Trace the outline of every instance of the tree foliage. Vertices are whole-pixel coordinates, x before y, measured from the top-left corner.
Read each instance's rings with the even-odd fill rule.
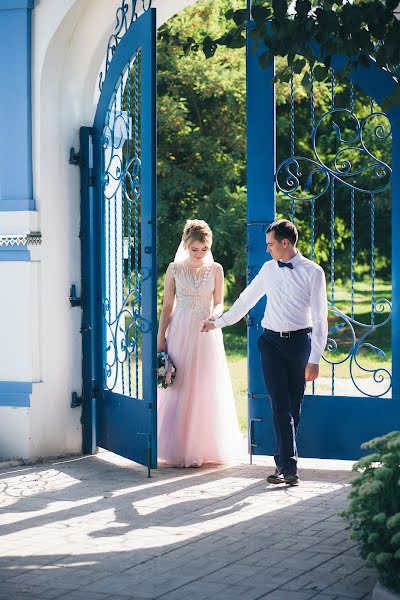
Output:
[[[218,47],[240,48],[245,46],[245,33],[247,20],[251,19],[256,23],[251,35],[256,42],[265,44],[267,50],[259,57],[263,66],[271,65],[275,56],[287,57],[289,64],[299,68],[304,58],[312,66],[316,61],[313,48],[316,44],[324,49],[322,59],[325,69],[318,67],[320,77],[326,78],[334,56],[339,54],[346,57],[342,73],[347,74],[351,68],[360,65],[369,67],[370,63],[368,56],[373,56],[378,65],[398,74],[400,63],[400,11],[398,0],[356,0],[352,2],[345,0],[299,0],[292,2],[285,0],[252,0],[251,5],[251,15],[245,7],[238,8],[232,3],[225,15],[228,23],[222,35],[216,35],[209,31],[202,36],[185,36],[184,32],[177,32],[166,40],[182,47],[187,51],[202,49],[207,59],[214,55]],[[389,100],[391,104],[400,104],[400,86],[397,86]]]
[[[222,46],[212,61],[207,61],[202,52],[195,53],[171,42],[176,36],[200,38],[208,31],[216,38],[224,30],[226,13],[233,4],[230,0],[207,1],[187,8],[164,25],[160,32],[158,52],[158,119],[159,141],[158,177],[159,185],[159,265],[161,274],[173,257],[186,219],[196,217],[206,219],[214,230],[214,255],[236,279],[235,295],[244,284],[246,268],[246,225],[245,58],[243,48],[235,51]],[[304,61],[296,66],[294,77],[295,101],[295,138],[296,154],[313,158],[311,133],[309,68]],[[350,237],[350,190],[343,185],[337,185],[335,193],[335,278],[344,280],[350,277],[351,252]],[[290,156],[290,70],[287,58],[279,57],[276,62],[279,79],[276,84],[277,164]],[[376,195],[375,210],[375,273],[383,278],[390,273],[391,234],[391,205],[390,190]],[[355,200],[355,232],[354,263],[357,277],[368,275],[371,259],[370,197],[366,194],[357,194]],[[325,269],[329,278],[331,274],[331,219],[330,194],[328,190],[315,204],[315,258]],[[311,258],[311,202],[296,202],[296,222],[300,230],[300,250]],[[329,80],[316,82],[314,86],[314,107],[316,121],[331,108],[331,84]],[[324,161],[331,163],[338,148],[335,133],[332,129],[321,138],[319,150]],[[359,90],[354,87],[354,111],[360,120],[371,111],[370,100]],[[335,106],[350,108],[349,85],[344,81],[335,83]],[[374,155],[390,164],[390,144],[385,144],[384,152],[379,141],[371,139],[370,149]],[[277,215],[291,218],[291,207],[289,198],[277,194]],[[325,66],[321,68],[315,79],[325,79]],[[342,133],[349,139],[353,133],[349,127]],[[299,85],[308,75],[308,87]]]
[[[185,35],[194,32],[198,36],[209,30],[215,37],[223,30],[225,19],[224,15],[233,2],[227,0],[207,1],[183,11],[164,25],[160,32],[158,50],[158,193],[159,268],[162,273],[173,258],[180,239],[186,218],[201,218],[208,221],[214,232],[214,256],[226,269],[241,278],[245,275],[246,198],[245,181],[246,177],[245,114],[245,51],[233,52],[226,48],[222,49],[215,61],[207,62],[202,54],[183,53],[179,47],[167,42],[178,32]]]

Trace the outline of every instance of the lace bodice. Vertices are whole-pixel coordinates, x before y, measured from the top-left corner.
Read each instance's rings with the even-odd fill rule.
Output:
[[[210,310],[212,304],[213,294],[215,286],[215,267],[214,263],[204,265],[198,270],[193,269],[184,263],[173,263],[173,269],[175,284],[176,297],[177,301],[176,306],[181,308]]]

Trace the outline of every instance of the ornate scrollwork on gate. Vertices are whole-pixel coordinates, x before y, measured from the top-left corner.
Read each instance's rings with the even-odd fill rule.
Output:
[[[100,72],[99,79],[99,88],[101,92],[104,79],[112,60],[115,50],[133,22],[137,20],[140,15],[145,11],[149,10],[152,6],[152,0],[120,0],[121,4],[116,11],[116,18],[115,31],[109,38],[106,51],[104,71]]]
[[[325,362],[335,366],[345,363],[349,363],[349,371],[351,379],[356,389],[364,395],[372,397],[379,397],[387,395],[390,391],[392,386],[392,374],[383,366],[377,366],[370,368],[363,366],[363,351],[367,351],[382,359],[386,358],[385,352],[380,348],[370,343],[367,338],[379,329],[384,327],[391,320],[392,304],[387,299],[381,298],[374,301],[374,313],[379,314],[385,314],[385,318],[379,323],[373,325],[361,322],[347,315],[328,302],[328,309],[330,314],[338,318],[339,322],[329,329],[327,344],[323,358]],[[341,348],[342,341],[333,339],[338,332],[343,333],[346,329],[351,341],[350,348]],[[375,389],[373,394],[369,392],[371,377],[375,384],[380,385],[379,389]],[[359,378],[360,370],[364,374],[370,374],[370,377]],[[362,332],[358,335],[356,333],[356,328]],[[337,352],[338,358],[334,357]]]
[[[314,80],[312,69],[310,74],[311,90],[310,101],[311,140],[309,156],[303,156],[295,153],[295,105],[294,74],[292,69],[290,81],[290,156],[281,162],[277,168],[275,177],[277,189],[283,199],[289,199],[291,206],[291,219],[295,219],[297,202],[302,205],[302,220],[306,212],[306,203],[310,208],[311,258],[315,258],[315,218],[317,207],[324,213],[325,261],[330,266],[328,296],[328,307],[331,325],[323,360],[331,366],[331,394],[335,395],[335,379],[337,366],[346,364],[348,368],[348,377],[357,392],[365,396],[379,397],[388,395],[392,387],[392,377],[385,352],[376,344],[371,343],[375,333],[390,323],[392,315],[392,303],[384,298],[376,299],[376,249],[375,216],[377,199],[389,188],[392,178],[392,169],[384,157],[390,147],[392,129],[390,121],[386,114],[375,108],[373,100],[364,96],[359,104],[363,111],[363,118],[359,118],[355,111],[355,90],[352,82],[348,83],[349,108],[336,105],[335,90],[335,72],[331,70],[330,92],[331,98],[330,107],[319,119],[315,119]],[[341,217],[349,236],[349,297],[350,311],[347,315],[336,306],[335,289],[335,262],[340,250],[336,246],[336,212],[341,209]],[[364,239],[367,232],[369,239],[364,250],[363,274],[368,272],[370,288],[368,301],[370,316],[369,323],[355,317],[356,226],[359,221],[363,209]],[[348,194],[340,195],[342,202],[338,208],[336,204],[339,188],[348,190]],[[365,255],[370,256],[370,265],[365,264]]]
[[[104,317],[107,329],[106,336],[108,340],[106,351],[105,378],[105,388],[111,391],[115,389],[118,383],[125,365],[129,362],[130,356],[140,351],[140,346],[137,332],[146,333],[150,330],[150,323],[141,316],[140,299],[137,298],[135,290],[131,290],[129,294],[122,302],[122,307],[115,318],[111,317],[110,303],[107,297],[103,303]]]
[[[332,178],[356,191],[370,194],[384,191],[391,184],[392,170],[388,164],[376,157],[369,148],[372,134],[375,140],[382,142],[388,140],[391,134],[391,125],[387,115],[381,112],[373,112],[360,121],[352,111],[344,108],[335,108],[325,113],[319,120],[312,135],[312,144],[314,159],[302,156],[292,156],[281,162],[277,169],[276,176],[277,187],[280,192],[293,200],[306,201],[319,199],[328,190]],[[340,147],[334,154],[329,164],[323,159],[319,147],[319,141],[328,137],[331,131],[334,135],[335,141]],[[354,131],[350,137],[342,132],[350,130]]]
[[[140,86],[141,52],[139,49],[131,59],[121,77],[103,127],[102,144],[104,168],[102,175],[102,184],[104,208],[104,242],[105,286],[103,304],[103,312],[105,335],[104,388],[140,398],[140,387],[141,334],[149,331],[150,324],[143,319],[141,308],[141,283],[149,274],[142,273],[140,255],[141,240],[140,227],[141,183],[140,132]]]

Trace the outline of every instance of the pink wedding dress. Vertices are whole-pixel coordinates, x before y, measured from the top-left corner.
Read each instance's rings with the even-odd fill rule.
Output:
[[[215,285],[215,263],[203,265],[197,274],[184,263],[175,262],[173,266],[175,282],[176,302],[167,331],[167,350],[177,369],[176,377],[172,387],[158,390],[158,452],[159,460],[170,465],[182,467],[199,466],[205,463],[226,463],[231,459],[239,456],[242,442],[223,342],[222,331],[218,329],[207,333],[201,333],[202,321],[209,317],[212,307],[213,293]]]

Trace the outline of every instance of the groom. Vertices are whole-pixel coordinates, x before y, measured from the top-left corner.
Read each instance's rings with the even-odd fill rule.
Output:
[[[273,260],[265,262],[257,275],[227,312],[215,321],[205,321],[202,328],[204,332],[236,323],[266,294],[267,298],[265,313],[261,323],[264,329],[258,343],[266,388],[270,397],[277,447],[275,458],[276,472],[267,477],[268,483],[298,485],[296,433],[299,425],[300,412],[306,381],[314,381],[319,376],[319,363],[327,341],[327,305],[325,275],[322,268],[314,262],[302,256],[297,249],[298,233],[294,224],[284,219],[272,223],[268,228],[266,235],[267,249]]]

